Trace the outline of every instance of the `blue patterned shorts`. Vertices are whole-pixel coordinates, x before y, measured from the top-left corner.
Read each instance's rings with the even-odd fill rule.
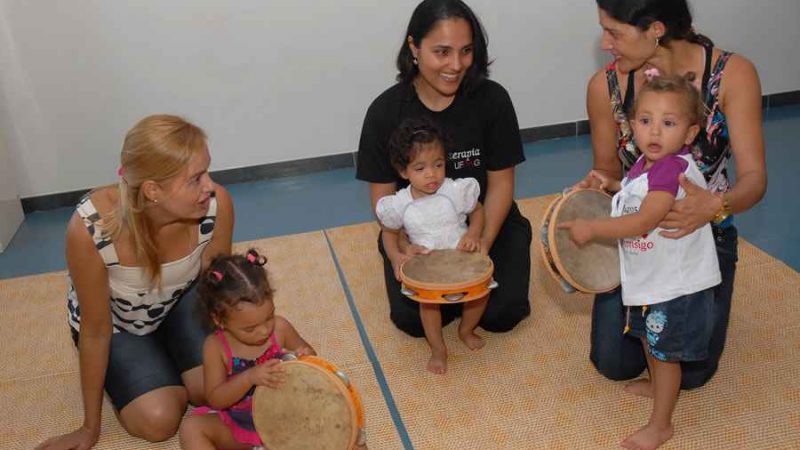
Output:
[[[647,339],[649,353],[657,359],[665,362],[698,361],[707,359],[709,343],[713,329],[714,287],[705,290],[675,298],[669,301],[647,306],[632,306],[628,308],[630,330],[627,335],[634,338]]]

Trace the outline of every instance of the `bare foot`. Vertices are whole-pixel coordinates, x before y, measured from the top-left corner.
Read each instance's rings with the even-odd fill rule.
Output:
[[[667,441],[673,436],[673,429],[672,424],[665,428],[661,428],[648,424],[640,429],[635,433],[624,440],[620,445],[624,448],[634,450],[654,450],[659,447]]]
[[[623,390],[627,393],[643,397],[652,398],[654,397],[652,384],[649,379],[639,379],[627,384]]]
[[[426,366],[427,370],[435,374],[445,374],[447,370],[447,354],[446,350],[440,351],[434,350],[432,349],[430,358]]]
[[[485,343],[484,339],[478,335],[471,331],[464,333],[459,330],[459,337],[465,344],[469,349],[474,350],[478,350],[484,347]]]

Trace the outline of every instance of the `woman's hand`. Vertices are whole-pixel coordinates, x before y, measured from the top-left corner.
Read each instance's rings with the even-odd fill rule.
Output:
[[[576,219],[576,220],[564,222],[558,225],[557,229],[564,229],[569,231],[570,237],[577,245],[581,246],[591,241],[594,237],[594,232],[590,222],[582,219]]]
[[[278,388],[283,382],[285,377],[283,368],[280,365],[281,361],[277,359],[271,359],[249,369],[248,369],[246,373],[251,384],[257,386],[264,386],[272,388]]]
[[[722,206],[722,199],[705,189],[693,183],[682,174],[679,178],[680,186],[686,191],[686,197],[675,202],[672,208],[660,223],[659,227],[673,231],[661,231],[660,235],[667,238],[676,239],[687,235],[710,222]]]
[[[35,450],[89,450],[96,444],[99,438],[100,429],[90,429],[83,426],[78,429],[70,433],[55,437],[49,439],[37,446]]]

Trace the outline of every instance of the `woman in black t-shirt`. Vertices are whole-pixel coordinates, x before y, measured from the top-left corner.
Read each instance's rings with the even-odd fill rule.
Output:
[[[495,265],[495,279],[500,285],[492,293],[480,327],[493,332],[508,331],[530,314],[529,290],[531,229],[529,222],[520,213],[514,201],[514,167],[525,160],[516,116],[510,97],[503,87],[488,79],[488,60],[486,40],[480,22],[468,6],[459,0],[426,0],[419,4],[413,13],[397,59],[398,82],[375,99],[369,108],[363,125],[358,154],[357,178],[370,183],[372,210],[381,197],[392,194],[406,185],[390,164],[387,145],[390,135],[404,118],[428,116],[444,130],[452,144],[447,150],[447,176],[451,178],[472,177],[478,179],[481,189],[480,201],[485,205],[486,222],[481,239],[481,250],[492,258]],[[384,241],[381,234],[378,245],[384,260],[384,270],[392,320],[398,328],[413,336],[424,336],[417,303],[402,295],[393,269],[415,254],[426,251],[401,239],[400,245]],[[443,324],[449,323],[461,312],[460,304],[441,308]]]

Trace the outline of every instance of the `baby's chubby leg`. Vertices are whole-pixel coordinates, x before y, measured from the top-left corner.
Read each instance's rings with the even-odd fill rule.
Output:
[[[179,434],[181,448],[197,450],[207,449],[214,450],[218,448],[235,449],[250,449],[251,445],[241,444],[235,440],[231,431],[222,421],[217,414],[211,413],[203,415],[186,417],[180,427]]]
[[[440,307],[436,304],[420,303],[420,315],[425,335],[431,349],[431,356],[426,367],[430,372],[437,374],[444,374],[447,370],[447,350],[442,333],[442,323]]]
[[[465,303],[463,307],[462,318],[458,331],[459,337],[471,350],[477,350],[482,348],[485,344],[485,340],[474,332],[485,310],[488,303],[488,295],[480,299]]]
[[[667,362],[656,359],[650,353],[645,342],[645,349],[651,374],[651,388],[654,399],[653,408],[649,422],[632,435],[625,439],[621,444],[623,448],[640,450],[654,450],[670,439],[674,431],[671,419],[677,402],[681,380],[681,368],[679,362]]]

